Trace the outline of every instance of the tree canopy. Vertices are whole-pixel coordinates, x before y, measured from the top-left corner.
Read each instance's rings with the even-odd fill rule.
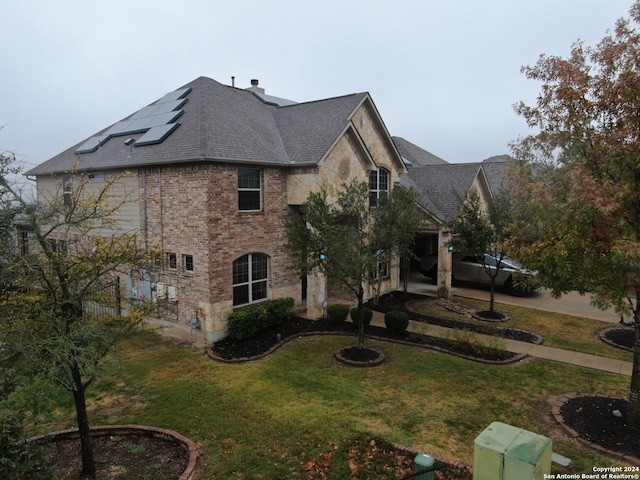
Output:
[[[23,198],[11,175],[21,172],[14,157],[5,157],[0,169],[0,196],[7,200],[4,205],[16,210],[24,236],[12,235],[13,247],[4,264],[12,279],[0,299],[1,329],[24,374],[39,376],[67,389],[74,397],[82,447],[82,476],[93,477],[95,470],[85,398],[85,391],[99,373],[101,362],[114,345],[132,333],[150,311],[151,305],[137,301],[128,305],[126,296],[118,293],[120,278],[131,274],[131,270],[149,268],[149,252],[136,235],[128,231],[116,217],[124,204],[133,200],[122,188],[120,176],[109,177],[98,183],[91,183],[88,175],[73,171],[54,181],[48,195],[42,190],[37,202]],[[91,306],[102,305],[99,314]]]
[[[375,287],[384,267],[394,255],[406,255],[410,249],[421,219],[416,201],[416,193],[397,186],[373,208],[369,207],[369,183],[355,180],[342,188],[334,201],[330,200],[325,190],[315,193],[311,193],[301,208],[301,214],[292,218],[287,227],[288,247],[296,261],[294,266],[305,274],[315,269],[325,275],[328,281],[349,291],[357,301],[360,312],[363,304],[366,285]],[[359,347],[364,347],[364,324],[360,322]]]
[[[635,324],[635,354],[628,413],[630,422],[640,427],[640,314],[638,307],[640,294],[640,140],[640,1],[630,8],[630,19],[618,21],[613,31],[594,47],[589,47],[580,42],[575,43],[568,58],[542,55],[535,65],[522,68],[529,79],[541,82],[542,86],[535,106],[518,103],[515,108],[535,132],[513,143],[513,152],[520,163],[513,175],[516,186],[516,204],[511,247],[517,250],[519,259],[530,268],[538,271],[540,280],[557,295],[575,289],[592,294],[594,303],[601,308],[614,306],[621,315],[631,315]]]

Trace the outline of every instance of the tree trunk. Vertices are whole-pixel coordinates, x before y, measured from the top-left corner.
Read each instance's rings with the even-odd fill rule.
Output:
[[[72,367],[72,374],[75,387],[73,394],[75,403],[78,427],[80,436],[82,464],[82,470],[80,474],[80,478],[94,478],[96,473],[96,466],[93,451],[88,413],[86,407],[85,388],[83,384],[79,366],[75,361]]]
[[[636,302],[634,312],[634,348],[632,374],[630,392],[628,402],[628,410],[627,414],[629,423],[635,427],[640,429],[640,305],[640,289],[636,289]]]
[[[358,322],[358,347],[361,351],[364,347],[365,335],[365,328],[363,316],[363,301],[364,291],[361,285],[358,291],[358,314],[359,318]]]
[[[490,306],[489,310],[490,312],[494,312],[495,306],[495,278],[493,277],[491,278],[490,293]]]

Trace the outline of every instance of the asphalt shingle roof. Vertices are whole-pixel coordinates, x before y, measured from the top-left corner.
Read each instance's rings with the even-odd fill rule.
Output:
[[[264,102],[252,92],[224,85],[205,77],[200,77],[180,88],[192,88],[186,96],[187,101],[181,108],[184,113],[176,120],[180,126],[160,143],[138,147],[123,145],[127,138],[139,139],[144,133],[129,134],[110,138],[94,152],[77,155],[76,150],[85,143],[85,139],[29,171],[29,175],[59,173],[72,170],[76,161],[79,170],[97,170],[115,168],[128,168],[199,160],[208,161],[226,161],[276,165],[318,164],[349,124],[351,116],[368,97],[366,92],[311,102],[278,106]],[[110,126],[94,135],[97,136],[107,131]]]
[[[476,163],[466,164],[444,164],[409,167],[407,175],[421,195],[424,208],[431,211],[434,215],[442,221],[447,222],[454,220],[458,215],[461,201],[468,193],[480,169],[480,165]],[[409,184],[409,180],[404,180],[405,184]]]
[[[424,165],[429,165],[445,164],[449,163],[437,156],[408,141],[401,137],[393,136],[392,138],[401,156],[415,166]]]

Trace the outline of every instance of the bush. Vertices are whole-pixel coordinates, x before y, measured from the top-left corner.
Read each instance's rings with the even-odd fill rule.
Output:
[[[253,305],[244,307],[234,311],[229,318],[228,331],[230,336],[235,339],[240,340],[253,337],[261,330],[271,326],[284,324],[291,316],[291,310],[294,304],[293,298],[288,297],[286,298],[277,299],[258,305]]]
[[[290,297],[275,299],[267,303],[265,307],[266,311],[267,321],[270,325],[280,325],[286,323],[291,317],[291,312],[294,305],[294,299]]]
[[[366,307],[362,307],[362,319],[365,327],[370,325],[373,315],[373,310]],[[351,319],[355,326],[359,328],[358,315],[359,311],[357,307],[353,307],[355,308],[351,308],[350,313]]]
[[[327,320],[332,324],[337,324],[345,322],[349,313],[349,306],[340,304],[335,304],[327,307]]]
[[[406,312],[402,311],[392,310],[385,313],[385,325],[389,332],[393,334],[400,334],[406,331],[409,324],[409,316]]]

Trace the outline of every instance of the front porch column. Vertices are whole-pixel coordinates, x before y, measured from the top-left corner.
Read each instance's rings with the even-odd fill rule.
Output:
[[[438,237],[438,262],[437,285],[437,296],[440,298],[449,298],[451,294],[452,268],[452,253],[449,248],[451,237],[451,233],[447,231],[446,232],[441,230]]]

